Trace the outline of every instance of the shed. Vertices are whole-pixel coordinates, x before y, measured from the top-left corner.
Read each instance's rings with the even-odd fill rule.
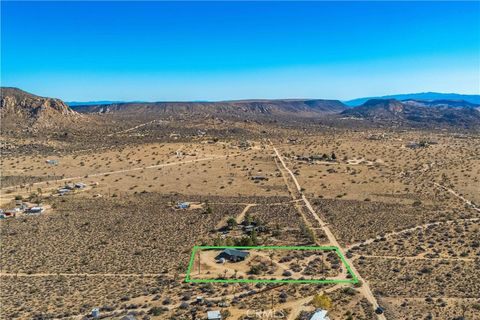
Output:
[[[178,203],[176,207],[179,209],[188,209],[190,207],[190,203],[188,202],[182,202]]]
[[[328,316],[327,315],[327,311],[322,309],[317,309],[310,319],[311,320],[330,320]]]
[[[91,312],[91,316],[94,318],[99,318],[100,316],[100,312],[99,308],[93,308]]]
[[[207,319],[210,320],[220,320],[222,319],[220,311],[216,310],[217,311],[208,311],[207,314]]]
[[[219,255],[217,255],[215,259],[218,260],[224,259],[227,260],[234,262],[243,261],[249,254],[249,252],[237,250],[238,249],[231,249],[227,248],[222,251]]]

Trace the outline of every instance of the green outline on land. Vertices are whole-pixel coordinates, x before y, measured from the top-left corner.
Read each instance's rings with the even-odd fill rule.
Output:
[[[194,246],[190,259],[186,273],[185,282],[194,283],[320,283],[329,284],[348,283],[355,284],[359,282],[357,277],[354,273],[341,252],[338,247],[334,246]],[[232,249],[249,250],[253,249],[256,250],[311,250],[334,251],[340,258],[342,262],[346,267],[348,273],[353,278],[349,279],[340,279],[336,280],[332,279],[267,279],[191,279],[190,274],[193,266],[195,255],[198,250],[209,250],[228,249],[228,248]]]

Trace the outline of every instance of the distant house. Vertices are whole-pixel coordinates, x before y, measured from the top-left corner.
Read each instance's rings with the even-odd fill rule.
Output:
[[[265,176],[252,176],[251,179],[255,181],[267,180],[269,179]]]
[[[69,183],[71,184],[67,184],[63,187],[66,189],[73,190],[75,189],[75,184]]]
[[[176,208],[179,209],[188,209],[190,207],[190,203],[188,202],[179,202],[178,204],[177,202]]]
[[[298,156],[297,155],[296,160],[301,161],[307,161],[307,162],[311,160],[309,157],[303,156]]]
[[[58,160],[46,160],[46,163],[50,165],[58,165]]]
[[[171,133],[170,136],[170,138],[177,139],[181,137],[181,135],[176,133]]]
[[[249,142],[247,141],[243,141],[239,143],[238,146],[239,148],[243,148],[245,149],[250,147],[251,146]]]
[[[329,157],[327,157],[324,155],[311,155],[310,158],[312,160],[324,160],[328,158]]]
[[[29,214],[37,214],[37,215],[43,212],[44,210],[44,208],[39,206],[35,206],[37,207],[32,207],[27,209],[26,212]]]
[[[330,320],[330,319],[327,315],[327,311],[322,309],[317,309],[310,319],[311,320]]]
[[[86,184],[79,182],[80,183],[75,183],[74,187],[78,189],[82,189],[86,187]]]
[[[244,227],[244,231],[247,233],[253,232],[256,228],[254,225],[247,225],[245,226]]]
[[[61,188],[57,190],[59,194],[60,196],[61,194],[61,196],[66,194],[70,192],[72,190],[65,188]]]
[[[24,211],[28,209],[28,206],[20,200],[21,201],[17,202],[16,207],[17,208],[21,211]]]
[[[208,311],[207,314],[207,319],[210,320],[220,320],[222,319],[220,311],[216,310],[218,311]]]
[[[222,251],[219,255],[217,255],[215,259],[218,261],[219,260],[227,260],[233,262],[243,261],[249,254],[249,252],[237,250],[238,249],[233,249],[227,248]]]

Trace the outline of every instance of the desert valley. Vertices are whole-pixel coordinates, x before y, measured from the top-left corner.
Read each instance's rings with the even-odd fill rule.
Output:
[[[1,238],[0,279],[1,319],[272,319],[307,320],[323,308],[331,319],[480,319],[480,108],[476,103],[456,100],[372,99],[353,107],[336,100],[250,100],[215,102],[112,103],[69,106],[59,99],[40,97],[15,88],[1,88]],[[337,250],[312,249],[333,247]]]

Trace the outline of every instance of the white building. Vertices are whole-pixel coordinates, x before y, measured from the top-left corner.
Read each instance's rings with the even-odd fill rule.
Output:
[[[208,320],[221,320],[221,315],[220,311],[216,310],[218,311],[209,311],[207,312],[207,316]]]
[[[327,311],[322,309],[317,309],[310,319],[311,320],[330,320],[330,319],[327,315]]]

